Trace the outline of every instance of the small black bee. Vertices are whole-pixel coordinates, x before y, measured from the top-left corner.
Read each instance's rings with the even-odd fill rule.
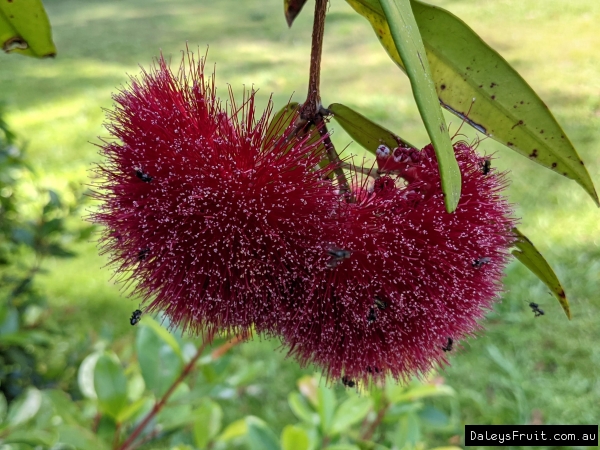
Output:
[[[350,380],[347,376],[343,376],[341,380],[344,386],[349,387],[351,388],[355,386],[355,381],[351,379]]]
[[[130,324],[133,326],[137,324],[141,320],[142,312],[142,311],[138,309],[133,312],[131,317],[130,320]]]
[[[387,303],[377,296],[375,296],[375,304],[379,310],[383,310],[387,307]]]
[[[367,320],[369,324],[373,322],[377,319],[377,314],[375,309],[374,308],[370,308],[367,318]]]
[[[144,182],[150,182],[154,179],[151,176],[146,173],[143,172],[143,170],[137,169],[136,172],[136,176],[141,180]]]
[[[145,260],[150,250],[149,248],[143,248],[145,249],[141,249],[138,253],[138,260],[141,261]]]
[[[484,175],[486,175],[490,172],[491,168],[491,160],[489,159],[485,159],[482,166],[482,170]]]
[[[327,252],[331,258],[328,263],[329,267],[335,267],[340,264],[343,259],[348,259],[351,255],[351,251],[342,249],[335,248],[327,249]]]
[[[446,346],[443,346],[442,349],[444,352],[448,352],[452,351],[453,345],[453,339],[449,337],[448,338]]]
[[[532,302],[528,304],[532,310],[535,314],[535,317],[537,317],[541,316],[545,314],[543,310],[539,308],[539,305],[533,302]]]
[[[477,268],[477,269],[480,268],[491,261],[491,258],[489,257],[480,257],[482,258],[475,259],[472,263],[472,267]]]
[[[373,367],[373,369],[372,370],[371,366],[367,366],[366,370],[367,370],[368,373],[374,373],[372,372],[379,373],[379,369],[377,367]]]

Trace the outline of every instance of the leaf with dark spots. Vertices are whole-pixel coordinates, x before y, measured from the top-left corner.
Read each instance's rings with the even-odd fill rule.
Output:
[[[571,317],[570,307],[563,288],[555,273],[539,251],[535,247],[532,242],[517,229],[513,227],[513,231],[518,239],[515,243],[516,250],[512,250],[512,254],[544,283],[558,300],[570,321]]]
[[[534,148],[539,150],[535,162],[575,181],[600,205],[592,180],[575,149],[545,104],[520,75],[494,50],[490,47],[459,18],[441,8],[412,0],[411,6],[423,40],[440,104],[454,114],[464,116],[472,99],[476,98],[467,123],[495,140],[506,145],[511,142],[510,148],[524,156],[529,156]],[[370,21],[384,47],[394,62],[405,72],[404,64],[394,44],[389,26],[379,0],[346,0],[357,12]],[[538,134],[537,129],[544,129],[544,135]],[[473,69],[465,73],[465,66]],[[516,108],[517,103],[525,106]],[[554,161],[558,166],[552,168]]]
[[[288,26],[291,27],[296,17],[298,16],[307,0],[284,0],[284,12]]]
[[[8,53],[17,53],[29,56],[40,57],[48,57],[56,55],[56,49],[52,40],[50,23],[42,4],[41,0],[19,0],[18,2],[8,1],[0,1],[0,43],[2,50]]]

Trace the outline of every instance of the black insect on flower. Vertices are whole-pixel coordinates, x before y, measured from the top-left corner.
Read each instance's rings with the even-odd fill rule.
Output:
[[[375,308],[370,308],[367,318],[368,323],[370,323],[374,322],[377,318],[377,314]]]
[[[489,257],[481,257],[477,259],[475,259],[472,263],[472,267],[478,269],[482,267],[486,264],[488,264],[491,260],[491,258]]]
[[[442,347],[442,349],[444,352],[448,352],[452,351],[453,345],[453,339],[450,337],[447,338],[447,343],[446,345]]]
[[[349,387],[351,388],[355,386],[355,381],[345,376],[342,377],[342,382],[344,386]]]
[[[532,302],[530,303],[529,304],[530,308],[531,308],[535,315],[536,318],[545,314],[543,310],[539,308],[539,305],[533,302]]]
[[[142,311],[138,309],[133,312],[131,317],[130,320],[130,324],[133,326],[137,324],[141,320],[142,312]]]
[[[351,251],[342,249],[335,248],[331,248],[327,250],[327,252],[331,258],[328,263],[329,267],[335,267],[341,263],[345,259],[349,259],[351,255]]]
[[[145,249],[140,249],[140,251],[138,253],[138,260],[141,261],[145,260],[150,251],[150,249],[148,248],[143,248]]]
[[[137,169],[136,172],[136,176],[141,180],[144,182],[151,182],[153,179],[150,175],[146,173],[142,170],[141,169]]]
[[[375,296],[375,304],[379,310],[383,310],[387,307],[387,303],[377,296]]]
[[[482,170],[484,175],[490,174],[489,173],[491,169],[491,160],[489,159],[485,159],[482,165]]]
[[[371,366],[367,366],[366,370],[367,370],[368,373],[379,373],[380,371],[378,367],[375,367],[371,368]]]

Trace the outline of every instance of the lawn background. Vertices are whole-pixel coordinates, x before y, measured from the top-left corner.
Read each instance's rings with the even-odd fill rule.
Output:
[[[301,102],[306,91],[312,15],[310,1],[290,31],[283,17],[281,0],[222,0],[218,2],[183,0],[137,0],[119,1],[45,0],[59,54],[55,59],[43,61],[0,54],[0,99],[7,111],[7,121],[22,139],[38,173],[34,184],[62,189],[88,183],[89,170],[97,160],[97,136],[105,136],[102,108],[111,108],[110,94],[161,52],[177,63],[186,44],[204,53],[209,44],[208,62],[216,65],[218,91],[224,96],[229,82],[238,94],[244,85],[257,87],[262,106],[272,92],[276,108],[291,98]],[[494,166],[511,171],[509,194],[521,219],[520,229],[533,240],[564,282],[574,317],[570,323],[546,288],[516,262],[508,266],[503,302],[489,315],[480,338],[462,343],[441,374],[459,394],[454,406],[461,423],[527,423],[540,416],[545,423],[569,424],[598,423],[600,416],[600,299],[600,212],[577,184],[538,166],[488,139],[478,149],[495,157]],[[600,2],[593,0],[546,0],[431,0],[459,16],[518,70],[549,107],[575,145],[598,188],[600,184],[600,40]],[[414,143],[425,145],[427,141],[406,76],[390,61],[367,22],[341,0],[332,0],[327,20],[322,75],[323,104],[339,102],[353,107]],[[38,280],[51,300],[52,313],[71,334],[86,342],[131,340],[133,333],[127,319],[137,303],[122,296],[92,243],[77,244],[77,259],[45,261],[49,272]],[[251,412],[264,418],[277,430],[293,420],[285,399],[302,371],[281,352],[272,353],[278,343],[255,342],[236,349],[241,360],[265,360],[263,384],[273,386],[262,400],[241,402],[240,415]],[[351,142],[347,135],[332,122],[335,144],[342,148]],[[535,320],[527,305],[531,300],[540,304],[547,314]],[[446,114],[452,132],[461,120]],[[345,151],[363,155],[356,143]]]

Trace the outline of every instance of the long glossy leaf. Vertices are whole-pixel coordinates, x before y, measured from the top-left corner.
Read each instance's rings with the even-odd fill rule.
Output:
[[[598,196],[584,164],[566,135],[545,104],[521,76],[494,50],[460,19],[444,9],[423,3],[416,0],[411,0],[413,11],[422,36],[439,100],[447,110],[460,117],[476,129],[535,162],[577,182],[599,204]],[[403,63],[395,47],[390,30],[378,0],[346,0],[358,13],[368,19],[390,57],[404,70]]]
[[[550,266],[541,254],[535,247],[531,241],[518,230],[515,227],[512,231],[519,237],[514,245],[518,248],[511,253],[532,272],[549,288],[560,303],[568,318],[571,319],[570,307],[564,290],[556,275]]]
[[[333,117],[348,134],[360,145],[375,155],[378,146],[383,144],[392,149],[396,148],[399,144],[405,147],[414,147],[414,146],[385,128],[373,122],[361,114],[342,104],[334,103],[329,106],[328,110],[333,113]]]
[[[291,27],[293,22],[298,15],[301,11],[303,7],[307,0],[284,0],[284,12],[288,26]]]
[[[42,4],[41,0],[2,0],[0,4],[0,45],[5,52],[14,52],[29,56],[40,57],[54,56],[57,52],[52,40],[50,23]]]
[[[394,43],[398,53],[403,61],[405,70],[410,80],[415,100],[427,131],[434,147],[440,171],[442,189],[445,195],[445,204],[447,212],[453,212],[456,208],[460,199],[461,185],[461,175],[437,96],[423,42],[409,0],[379,0]]]

